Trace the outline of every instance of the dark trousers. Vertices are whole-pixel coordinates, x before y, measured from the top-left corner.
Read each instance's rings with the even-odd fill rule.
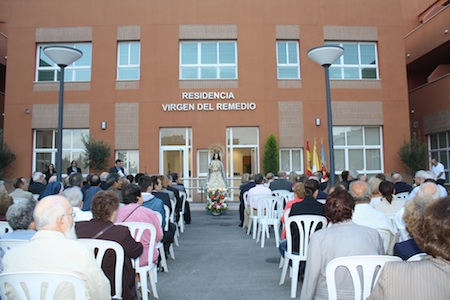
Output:
[[[169,229],[168,231],[164,231],[163,235],[162,242],[164,246],[165,253],[168,253],[169,251],[170,244],[174,242],[174,237],[176,229],[176,225],[173,223],[169,223]]]

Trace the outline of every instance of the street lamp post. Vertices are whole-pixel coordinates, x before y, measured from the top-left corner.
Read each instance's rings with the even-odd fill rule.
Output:
[[[335,186],[335,174],[334,151],[333,132],[331,100],[330,89],[329,68],[339,57],[343,55],[344,51],[342,47],[334,45],[323,45],[311,49],[307,52],[308,57],[320,65],[324,67],[325,71],[326,95],[327,107],[328,129],[329,158],[330,182],[331,186]]]
[[[52,61],[60,67],[60,81],[59,96],[58,119],[58,131],[57,160],[56,164],[57,170],[57,180],[61,182],[62,174],[62,145],[63,117],[64,91],[64,72],[66,67],[82,57],[83,53],[79,50],[74,48],[63,46],[49,46],[42,49],[44,54],[48,56]]]

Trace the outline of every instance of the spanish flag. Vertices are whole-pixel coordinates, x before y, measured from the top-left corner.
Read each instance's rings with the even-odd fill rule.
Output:
[[[306,154],[306,173],[308,177],[312,176],[312,163],[310,149],[309,145],[309,141],[307,139]]]

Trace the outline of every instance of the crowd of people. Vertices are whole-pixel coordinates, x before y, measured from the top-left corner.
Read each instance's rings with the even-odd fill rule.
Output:
[[[325,216],[329,224],[319,228],[311,235],[306,262],[301,262],[298,277],[303,281],[300,299],[328,299],[325,267],[333,258],[357,255],[396,255],[406,262],[386,263],[369,299],[446,299],[450,293],[450,241],[448,234],[450,227],[450,198],[437,175],[441,176],[439,167],[436,172],[421,170],[416,172],[413,185],[407,184],[399,173],[393,171],[388,179],[384,173],[368,178],[353,170],[343,172],[335,186],[330,186],[326,175],[319,171],[309,177],[281,171],[276,174],[244,174],[240,188],[239,226],[247,227],[258,206],[258,197],[282,190],[293,193],[294,197],[284,205],[281,223],[291,216],[306,215]],[[189,206],[184,207],[179,192],[187,192],[175,173],[168,175],[126,174],[121,161],[117,160],[109,172],[89,174],[85,179],[74,161],[67,170],[68,174],[63,183],[54,180],[55,172],[52,165],[45,176],[42,172],[34,172],[30,183],[27,177],[19,177],[14,182],[14,189],[9,195],[4,186],[0,186],[0,219],[8,222],[13,231],[3,234],[0,239],[18,239],[30,241],[7,252],[1,261],[3,272],[48,271],[76,273],[86,284],[86,299],[110,299],[114,292],[114,261],[107,257],[100,269],[95,261],[93,251],[75,239],[84,238],[111,240],[122,245],[125,255],[122,285],[122,299],[134,299],[136,295],[136,277],[131,261],[139,256],[141,266],[150,263],[146,260],[149,256],[155,265],[160,265],[161,255],[168,256],[170,247],[173,242],[182,208],[187,225],[191,222]],[[138,243],[122,222],[143,222],[155,225],[156,233],[152,238],[148,232]],[[351,279],[346,272],[339,270],[337,294],[339,299],[353,299],[354,293]],[[287,238],[285,228],[281,235],[279,250],[281,257],[287,250]],[[149,248],[150,238],[163,244],[163,252]],[[298,247],[300,235],[290,228],[294,247]],[[420,261],[406,261],[420,253],[429,254]],[[167,223],[165,205],[176,219]],[[72,297],[73,290],[59,291],[65,297]],[[381,231],[388,232],[388,239],[379,235]],[[404,280],[405,275],[412,280]]]
[[[420,170],[416,172],[413,186],[406,183],[399,172],[392,172],[389,179],[384,173],[368,178],[354,170],[342,172],[341,178],[337,178],[335,186],[330,186],[326,176],[319,170],[309,177],[281,171],[275,177],[273,173],[264,174],[243,174],[240,190],[240,226],[249,226],[249,216],[256,213],[259,195],[275,195],[278,191],[292,192],[293,196],[290,201],[285,202],[284,211],[280,218],[282,223],[286,222],[286,217],[301,215],[317,215],[326,217],[328,224],[325,228],[318,227],[309,240],[307,260],[300,262],[299,279],[303,281],[300,299],[328,299],[325,269],[328,263],[335,258],[346,256],[371,255],[394,255],[404,259],[404,263],[388,263],[369,299],[446,299],[450,294],[450,240],[448,236],[448,229],[450,225],[450,198],[443,184],[438,178],[445,178],[441,169],[435,170]],[[338,269],[337,295],[339,299],[354,299],[353,284],[348,273]],[[293,253],[298,253],[299,235],[297,228],[291,228]],[[283,228],[279,248],[282,257],[287,250],[286,229]],[[424,253],[429,254],[420,261],[406,262],[409,258]],[[409,289],[405,294],[398,290],[399,285]],[[407,279],[411,270],[413,280]],[[297,273],[291,279],[296,280]],[[387,235],[381,236],[382,231]]]
[[[187,191],[179,180],[177,172],[167,175],[150,175],[140,173],[126,176],[121,160],[116,160],[115,165],[107,172],[83,176],[75,161],[71,163],[63,183],[56,181],[54,168],[50,166],[46,176],[41,172],[34,172],[30,181],[24,177],[17,178],[14,182],[14,191],[8,194],[3,184],[0,189],[0,219],[7,222],[14,231],[3,234],[0,239],[14,239],[27,240],[30,242],[14,247],[10,252],[0,253],[2,272],[47,271],[75,273],[84,280],[86,287],[86,299],[110,299],[115,290],[114,274],[115,256],[107,255],[100,270],[95,261],[93,251],[83,244],[76,241],[77,238],[85,238],[109,240],[117,242],[123,247],[125,256],[122,280],[122,299],[136,299],[136,275],[131,260],[140,257],[140,266],[148,265],[148,252],[159,270],[164,271],[160,259],[169,257],[169,249],[174,240],[181,211],[184,205],[184,223],[191,223],[189,203],[183,200],[180,194]],[[156,229],[156,236],[150,236],[150,232],[145,232],[139,243],[135,240],[127,227],[119,224],[124,222],[140,222],[152,224]],[[164,251],[149,248],[150,238],[162,243]],[[72,297],[73,291],[61,291],[61,295]],[[172,223],[166,213],[165,205],[174,218]]]

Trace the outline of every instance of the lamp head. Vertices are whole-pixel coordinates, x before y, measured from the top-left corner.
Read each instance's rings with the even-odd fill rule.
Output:
[[[71,64],[82,57],[83,53],[80,50],[73,48],[65,46],[48,46],[43,48],[43,50],[44,54],[48,56],[51,60],[59,66],[61,67],[65,67]]]
[[[344,51],[345,50],[341,47],[336,45],[324,45],[322,46],[314,47],[307,52],[308,57],[320,65],[324,67],[328,67],[336,61],[339,57],[343,55]]]

